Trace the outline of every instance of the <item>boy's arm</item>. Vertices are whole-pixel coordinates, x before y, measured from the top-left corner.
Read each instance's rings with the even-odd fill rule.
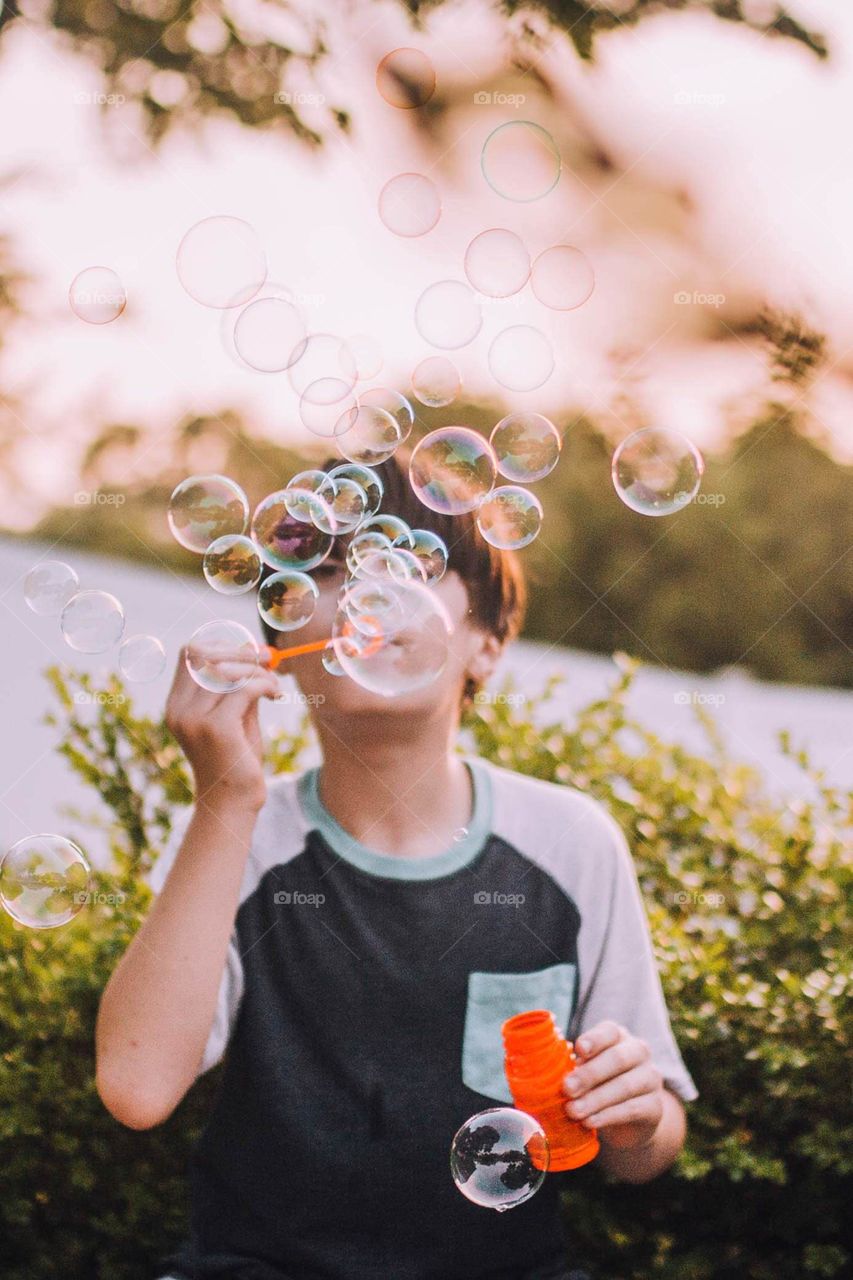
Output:
[[[147,1128],[166,1120],[196,1078],[213,1020],[246,861],[257,816],[265,797],[257,707],[261,696],[276,697],[278,679],[269,672],[257,672],[242,690],[218,695],[198,688],[186,672],[182,654],[169,700],[166,720],[184,748],[192,766],[196,784],[197,806],[171,871],[148,916],[111,977],[101,1001],[96,1032],[97,1086],[104,1104],[119,1121],[135,1129]]]

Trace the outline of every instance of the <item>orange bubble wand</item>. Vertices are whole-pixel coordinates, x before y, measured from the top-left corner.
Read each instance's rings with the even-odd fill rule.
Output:
[[[270,670],[276,671],[285,660],[325,650],[332,644],[333,636],[325,639],[280,649],[264,645],[261,650],[261,665]],[[383,640],[381,625],[378,619],[370,615],[364,615],[363,623],[372,625],[374,632],[363,642],[358,651],[361,657],[368,657],[382,648]],[[352,622],[348,621],[341,632],[345,638],[354,634],[356,630]]]

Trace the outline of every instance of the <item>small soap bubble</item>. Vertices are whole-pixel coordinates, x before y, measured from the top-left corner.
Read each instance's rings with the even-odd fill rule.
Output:
[[[459,1191],[475,1204],[502,1212],[520,1205],[538,1191],[544,1181],[550,1160],[548,1140],[540,1124],[530,1115],[510,1107],[500,1107],[486,1110],[472,1117],[456,1132],[451,1145],[450,1160],[452,1177]]]
[[[290,495],[286,500],[287,510],[295,519],[308,523],[314,523],[318,510],[317,505],[309,495],[318,493],[331,477],[322,469],[309,469],[296,474],[287,483],[284,490]]]
[[[187,549],[199,553],[204,553],[213,541],[227,534],[243,534],[247,526],[249,510],[248,500],[241,487],[224,475],[193,475],[180,483],[171,494],[168,512],[169,527],[176,540]]]
[[[110,323],[119,317],[126,307],[127,297],[125,289],[120,278],[112,269],[100,266],[83,269],[73,280],[69,290],[69,302],[72,310],[77,317],[87,323],[98,325]]]
[[[376,84],[378,92],[389,105],[404,110],[419,108],[429,101],[435,92],[436,82],[435,70],[428,56],[419,50],[403,47],[389,52],[378,64],[376,72]]]
[[[439,513],[453,515],[476,510],[493,487],[497,472],[497,462],[490,444],[474,430],[460,426],[450,426],[431,432],[420,441],[413,451],[410,463],[410,482],[416,495],[424,505]]]
[[[309,385],[300,399],[299,412],[303,424],[315,435],[331,439],[344,434],[355,424],[358,412],[358,405],[350,387],[345,380],[334,378],[322,378]]]
[[[241,311],[234,326],[233,341],[238,354],[249,367],[261,372],[279,372],[287,369],[299,357],[301,344],[305,336],[305,324],[297,308],[285,298],[269,297],[253,301]]]
[[[289,570],[273,574],[264,580],[258,592],[257,605],[260,615],[269,626],[278,631],[292,631],[304,626],[312,617],[320,593],[313,579],[304,572]]]
[[[704,470],[704,461],[700,452],[687,437],[676,431],[656,428],[645,428],[630,435],[614,451],[611,470],[614,486],[619,497],[632,510],[644,515],[662,516],[674,513],[689,504],[698,492]]]
[[[419,582],[396,582],[390,579],[368,579],[353,582],[345,594],[345,606],[340,612],[333,628],[333,641],[337,658],[345,673],[363,688],[385,697],[399,696],[427,687],[441,675],[447,665],[452,625],[449,614],[437,594]]]
[[[454,843],[459,843],[468,838],[469,834],[468,828],[464,827],[459,827],[453,834],[453,839]]]
[[[344,340],[336,335],[325,333],[314,333],[305,338],[296,349],[293,360],[288,369],[288,377],[295,392],[301,397],[309,399],[315,398],[318,404],[331,404],[340,401],[343,395],[352,390],[359,378],[355,358]],[[338,390],[342,383],[344,389],[342,393]]]
[[[473,239],[467,248],[464,261],[465,274],[475,290],[489,297],[502,298],[513,295],[523,288],[531,273],[530,257],[522,240],[514,232],[500,228],[493,228],[483,232]]]
[[[382,350],[378,341],[369,335],[363,334],[351,335],[345,342],[354,359],[359,380],[366,380],[375,377],[381,369],[383,364]]]
[[[482,312],[476,297],[468,285],[460,281],[444,280],[431,285],[420,295],[415,308],[415,325],[421,337],[432,346],[449,350],[458,349],[467,345],[477,336],[482,325]]]
[[[124,679],[133,683],[143,683],[155,680],[162,674],[166,666],[166,653],[162,643],[156,636],[139,634],[129,637],[123,641],[119,648],[118,661],[119,670]]]
[[[382,532],[378,529],[371,529],[364,532],[358,532],[351,540],[347,549],[346,558],[347,568],[350,574],[357,575],[361,563],[373,553],[379,551],[390,551],[392,546],[391,540]]]
[[[543,517],[542,505],[536,497],[527,490],[518,486],[503,486],[493,490],[477,510],[477,525],[484,539],[497,548],[503,550],[520,549],[534,540],[540,531]]]
[[[61,561],[44,561],[32,568],[26,576],[24,583],[24,595],[26,603],[30,610],[40,616],[59,617],[65,605],[78,588],[78,576],[72,567]]]
[[[339,475],[333,479],[328,475],[324,484],[318,492],[328,503],[332,511],[336,528],[326,528],[315,520],[315,524],[326,532],[350,533],[361,523],[367,512],[367,495],[361,485],[354,480],[345,476]]]
[[[389,542],[412,548],[412,532],[408,524],[401,517],[388,513],[382,512],[365,519],[360,528],[359,535],[363,535],[369,532],[378,531],[388,538]]]
[[[370,406],[360,402],[354,420],[346,432],[336,437],[340,453],[351,462],[369,467],[378,465],[390,458],[402,441],[400,428],[395,418],[384,409]]]
[[[192,634],[185,653],[185,664],[192,679],[201,687],[211,692],[224,693],[239,690],[250,681],[258,668],[260,660],[259,647],[253,635],[241,624],[226,620],[215,620],[202,625]]]
[[[519,412],[507,415],[496,424],[490,436],[490,442],[496,455],[500,474],[509,480],[519,483],[529,483],[542,479],[551,472],[558,462],[562,445],[560,434],[552,422],[542,415],[530,412]]]
[[[8,849],[0,862],[0,904],[12,919],[29,928],[43,929],[61,926],[73,919],[89,899],[91,873],[89,865],[81,850],[70,840],[57,834],[38,834],[20,839]]]
[[[484,144],[481,155],[481,168],[487,183],[498,195],[515,202],[530,202],[543,198],[557,185],[561,170],[561,159],[559,149],[550,134],[535,122],[519,120],[503,124],[490,133]]]
[[[244,305],[258,293],[266,280],[267,266],[264,249],[254,229],[242,219],[229,216],[215,216],[204,219],[191,228],[182,239],[178,248],[176,262],[178,277],[185,291],[200,304],[213,309],[225,309]]]
[[[321,531],[316,525],[292,514],[289,504],[296,504],[298,495],[299,509],[304,513],[318,503],[324,519],[329,520],[331,513],[324,500],[307,489],[297,491],[285,489],[269,495],[257,506],[252,521],[252,537],[265,563],[276,570],[297,569],[307,573],[318,565],[329,555],[333,545],[333,536]]]
[[[420,562],[425,580],[428,584],[438,582],[445,574],[449,558],[446,544],[440,536],[429,530],[413,529],[408,540],[400,539],[399,546],[409,549]]]
[[[538,300],[551,309],[560,310],[573,310],[586,302],[594,291],[595,279],[592,267],[588,259],[579,249],[565,245],[557,245],[545,251],[537,257],[533,264],[531,276],[531,287]]]
[[[366,500],[365,515],[370,517],[377,512],[383,497],[384,487],[378,474],[369,468],[355,463],[347,463],[334,467],[328,474],[328,478],[332,480],[343,478],[355,481],[364,491]]]
[[[429,407],[442,407],[451,403],[458,395],[461,389],[461,377],[456,367],[448,358],[441,356],[432,356],[425,359],[418,364],[412,375],[412,387],[415,395],[420,402]]]
[[[228,534],[214,540],[204,553],[203,568],[204,577],[210,586],[220,594],[229,595],[242,594],[254,588],[261,578],[262,563],[259,551],[251,539],[245,535]]]
[[[342,677],[346,675],[337,658],[333,643],[331,643],[322,651],[321,658],[322,664],[327,673],[336,677]]]
[[[403,173],[392,178],[383,186],[378,199],[378,212],[381,221],[392,233],[400,237],[413,238],[423,236],[433,229],[439,221],[442,210],[441,200],[435,184],[426,176],[416,173]]]
[[[521,325],[510,327],[497,335],[489,348],[488,362],[491,373],[501,386],[513,391],[527,391],[536,389],[544,384],[552,374],[554,367],[554,356],[550,342],[540,331],[530,326]]]
[[[118,599],[108,592],[97,590],[86,590],[78,592],[70,598],[62,610],[60,617],[60,628],[66,643],[77,652],[92,654],[103,653],[118,643],[124,630],[125,620],[123,608]]]
[[[415,417],[414,410],[409,400],[397,391],[384,387],[369,389],[361,393],[358,398],[359,406],[382,409],[390,414],[396,421],[400,431],[400,443],[405,442],[411,432]]]

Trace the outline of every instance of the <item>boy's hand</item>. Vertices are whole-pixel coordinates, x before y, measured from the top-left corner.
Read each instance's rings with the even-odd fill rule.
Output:
[[[614,1022],[604,1021],[582,1033],[574,1046],[579,1065],[565,1078],[564,1089],[570,1100],[566,1106],[567,1115],[587,1127],[598,1129],[602,1143],[615,1148],[626,1149],[646,1145],[655,1133],[664,1111],[664,1088],[662,1074],[652,1065],[649,1045]]]
[[[280,690],[278,676],[263,668],[256,668],[245,686],[229,693],[214,693],[197,686],[186,668],[185,647],[180,654],[166,709],[166,724],[185,752],[195,779],[197,799],[217,799],[259,809],[266,799],[266,787],[262,766],[262,744],[258,720],[258,702],[261,697],[276,698]],[[240,663],[238,659],[229,665],[239,675]]]

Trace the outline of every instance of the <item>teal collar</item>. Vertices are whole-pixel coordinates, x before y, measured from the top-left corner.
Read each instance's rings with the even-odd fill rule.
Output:
[[[449,875],[468,865],[481,850],[490,832],[491,820],[491,781],[485,769],[474,761],[465,760],[473,785],[473,813],[465,835],[440,854],[423,857],[401,857],[376,851],[359,842],[344,829],[323,806],[319,793],[320,770],[316,768],[308,771],[299,779],[298,790],[300,805],[310,828],[319,831],[336,855],[371,875],[400,880],[430,880]]]

